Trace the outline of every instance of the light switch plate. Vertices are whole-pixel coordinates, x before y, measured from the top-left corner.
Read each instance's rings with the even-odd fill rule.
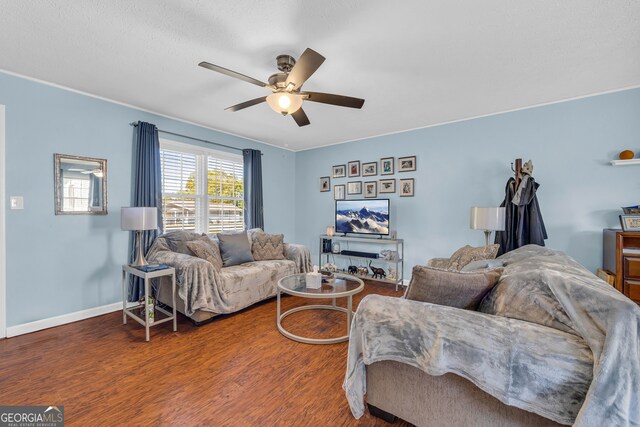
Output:
[[[10,201],[10,209],[15,210],[20,210],[24,209],[24,201],[22,196],[11,196]]]

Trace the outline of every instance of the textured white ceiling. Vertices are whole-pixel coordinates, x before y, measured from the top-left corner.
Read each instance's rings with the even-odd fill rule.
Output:
[[[321,1],[280,0],[276,1],[99,0],[3,0],[0,11],[0,68],[225,131],[296,150],[352,140],[607,91],[640,85],[640,2],[588,0],[526,1],[501,0]],[[268,94],[268,90],[196,66],[201,61],[209,61],[265,81],[275,71],[275,57],[283,52],[298,57],[307,46],[328,58],[307,83],[304,89],[366,98],[362,111],[308,102],[304,106],[312,125],[299,128],[290,117],[280,117],[264,103],[235,113],[222,111],[227,106]]]

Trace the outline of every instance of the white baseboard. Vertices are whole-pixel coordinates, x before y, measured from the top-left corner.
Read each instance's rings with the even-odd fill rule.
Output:
[[[78,321],[114,312],[122,309],[122,302],[117,302],[111,304],[75,312],[49,318],[9,327],[7,327],[6,332],[7,338],[25,334]]]

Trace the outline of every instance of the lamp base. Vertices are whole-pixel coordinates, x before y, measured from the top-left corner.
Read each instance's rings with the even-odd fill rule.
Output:
[[[148,263],[144,256],[144,253],[142,249],[142,240],[143,238],[142,231],[136,231],[136,235],[137,245],[138,248],[136,257],[135,261],[130,265],[133,267],[137,267],[144,266],[148,265]]]
[[[490,242],[491,231],[489,230],[484,230],[486,242],[486,246],[489,246]]]

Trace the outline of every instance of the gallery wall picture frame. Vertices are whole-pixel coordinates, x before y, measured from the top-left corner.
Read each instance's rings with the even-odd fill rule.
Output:
[[[347,183],[347,194],[350,195],[355,195],[362,194],[362,181],[353,181]]]
[[[376,176],[377,174],[377,169],[378,163],[376,162],[368,162],[362,164],[362,175],[363,177],[368,176]]]
[[[416,156],[408,156],[406,157],[399,157],[398,160],[398,172],[405,172],[416,171]]]
[[[321,177],[320,180],[320,192],[329,192],[331,189],[330,181],[330,177],[328,176],[324,177]]]
[[[377,196],[377,181],[372,181],[368,182],[364,182],[364,197],[367,198],[376,198]]]
[[[394,162],[395,158],[393,157],[388,157],[386,158],[381,158],[380,161],[380,175],[393,175],[394,173]]]
[[[346,185],[343,184],[339,185],[334,185],[334,200],[344,200],[345,198],[345,186]]]
[[[640,215],[620,215],[619,217],[621,225],[623,231],[628,232],[636,232],[640,231]]]
[[[379,193],[395,193],[396,191],[396,180],[394,179],[381,179],[383,180],[379,180]]]
[[[400,197],[413,197],[414,195],[414,178],[410,178],[406,179],[400,179],[399,182],[399,193]]]
[[[349,162],[348,163],[348,176],[351,177],[359,177],[360,175],[360,161],[351,161]]]
[[[332,174],[333,178],[337,178],[346,177],[346,165],[334,165],[332,168]]]

